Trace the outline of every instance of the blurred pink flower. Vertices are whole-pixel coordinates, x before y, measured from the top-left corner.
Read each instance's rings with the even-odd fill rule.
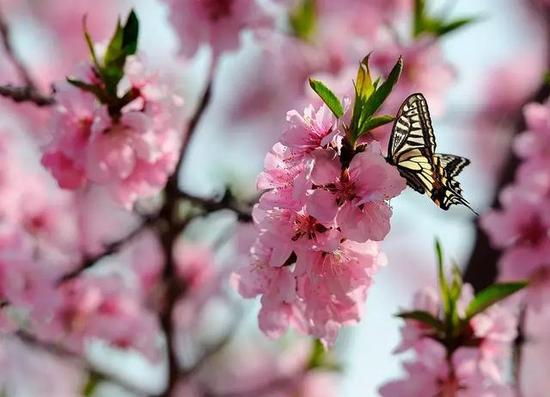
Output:
[[[517,319],[507,306],[495,305],[484,312],[473,317],[468,324],[471,341],[464,340],[461,345],[453,349],[450,358],[443,343],[433,338],[433,329],[415,320],[406,320],[401,332],[402,340],[395,352],[400,353],[410,349],[416,353],[414,361],[408,361],[403,364],[406,374],[405,379],[390,382],[382,386],[379,391],[383,397],[421,397],[427,395],[436,395],[461,397],[513,395],[513,389],[503,380],[503,361],[510,352],[511,345],[516,336]],[[437,291],[432,288],[426,288],[416,293],[413,302],[413,310],[427,311],[436,317],[441,318],[443,308]],[[465,284],[457,307],[460,316],[464,316],[464,310],[473,296],[471,285]]]
[[[139,197],[154,195],[163,188],[176,163],[181,139],[174,113],[180,100],[171,95],[167,87],[159,84],[153,76],[145,74],[143,66],[136,58],[129,58],[126,67],[126,75],[132,88],[139,93],[139,97],[123,108],[120,118],[114,121],[108,114],[106,107],[98,102],[93,96],[67,83],[58,84],[56,97],[59,103],[55,110],[51,141],[44,149],[42,160],[43,165],[50,170],[62,188],[74,190],[85,186],[90,182],[106,186],[116,200],[129,209]],[[85,70],[86,75],[92,73]]]
[[[173,26],[178,34],[181,45],[180,51],[187,56],[193,56],[202,44],[210,44],[216,57],[224,51],[237,49],[241,31],[245,29],[256,29],[268,27],[272,24],[272,20],[255,0],[165,0],[170,10],[170,18]]]

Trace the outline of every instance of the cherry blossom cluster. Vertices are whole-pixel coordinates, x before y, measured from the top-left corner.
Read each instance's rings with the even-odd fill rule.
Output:
[[[359,68],[355,111],[349,126],[333,115],[342,116],[343,106],[320,94],[330,107],[323,105],[319,107],[307,106],[303,114],[293,110],[287,114],[287,125],[279,141],[266,156],[263,171],[258,178],[257,187],[263,193],[253,213],[258,236],[251,249],[251,263],[239,271],[236,277],[240,294],[249,298],[261,295],[262,307],[259,314],[259,325],[263,332],[272,337],[278,337],[290,326],[321,339],[327,345],[334,343],[340,326],[359,321],[368,289],[378,268],[386,263],[386,258],[380,251],[379,244],[389,232],[392,211],[388,201],[400,194],[406,184],[396,169],[388,164],[382,155],[379,143],[375,141],[361,145],[357,144],[357,131],[368,132],[361,128],[355,132],[360,112],[367,112],[362,106],[367,98],[361,90],[374,91],[365,63]],[[393,74],[395,81],[398,77],[399,62]],[[363,121],[370,118],[364,113]]]
[[[57,103],[52,125],[50,142],[43,149],[42,165],[49,169],[62,188],[74,190],[83,188],[91,183],[105,187],[117,201],[129,209],[138,198],[157,194],[165,185],[168,177],[174,170],[178,158],[182,135],[175,114],[183,102],[166,84],[162,84],[157,76],[147,71],[136,54],[138,25],[137,19],[131,15],[124,30],[120,25],[101,58],[91,47],[92,62],[81,66],[75,75],[56,85],[56,98]],[[133,41],[123,42],[123,36],[126,41],[129,35]]]
[[[524,114],[528,130],[515,138],[514,147],[515,151],[522,161],[517,171],[515,182],[504,189],[500,195],[501,208],[490,211],[482,217],[481,225],[488,234],[493,245],[505,251],[499,261],[500,277],[505,280],[530,279],[530,286],[527,296],[534,307],[540,307],[547,299],[550,289],[550,118],[550,103],[543,104],[531,103],[524,108]]]
[[[439,289],[428,287],[417,292],[414,297],[412,310],[397,314],[406,321],[401,330],[401,342],[394,353],[413,352],[413,358],[404,363],[405,378],[389,382],[380,388],[380,394],[384,397],[419,397],[429,395],[460,397],[489,396],[515,396],[515,391],[507,379],[505,362],[511,357],[512,345],[517,335],[517,315],[510,305],[501,302],[526,286],[525,282],[496,283],[491,285],[474,295],[472,286],[463,283],[458,269],[454,267],[452,278],[448,280],[443,271],[443,258],[439,244],[437,242]]]
[[[384,397],[418,397],[429,395],[462,397],[487,396],[514,396],[513,388],[507,384],[504,373],[504,363],[509,356],[511,344],[516,336],[516,318],[506,307],[495,305],[485,312],[472,318],[467,325],[466,338],[460,341],[461,345],[450,348],[434,337],[433,330],[425,324],[413,319],[407,319],[401,331],[402,339],[401,344],[394,350],[395,354],[410,351],[415,352],[414,359],[404,362],[405,378],[390,382],[380,387],[380,394]],[[429,312],[435,317],[439,316],[442,310],[442,304],[435,288],[426,288],[414,294],[413,309]],[[458,304],[459,316],[464,317],[467,305],[473,297],[471,286],[465,284]]]

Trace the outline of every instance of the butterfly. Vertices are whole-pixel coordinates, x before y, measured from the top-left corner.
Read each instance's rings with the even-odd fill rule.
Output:
[[[396,166],[402,177],[406,179],[408,185],[418,192],[429,196],[436,205],[445,210],[455,203],[464,205],[477,214],[471,207],[469,203],[462,195],[462,190],[459,182],[455,179],[464,168],[471,162],[467,159],[456,155],[435,153],[436,145],[430,114],[426,100],[422,94],[418,93],[409,96],[402,104],[396,116],[389,142],[387,161],[392,165]]]

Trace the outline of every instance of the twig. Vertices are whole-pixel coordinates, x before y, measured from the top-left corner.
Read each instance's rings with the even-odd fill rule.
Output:
[[[493,283],[497,276],[497,263],[500,256],[500,251],[493,248],[486,233],[482,230],[478,220],[475,225],[476,241],[464,273],[464,280],[472,285],[477,292]],[[500,205],[498,197],[498,193],[507,185],[513,182],[515,177],[515,172],[519,164],[519,160],[510,149],[507,161],[501,172],[497,185],[491,208],[499,208]],[[550,94],[550,86],[544,82],[528,102],[543,102]],[[515,129],[516,133],[520,133],[525,130],[526,126],[522,111],[521,109],[516,117],[517,120]]]
[[[95,367],[81,356],[74,353],[59,345],[46,342],[38,339],[26,331],[20,330],[15,333],[15,334],[20,340],[29,346],[43,351],[61,358],[63,359],[76,361],[82,363],[90,373],[97,374],[106,381],[114,383],[122,387],[127,391],[137,395],[144,395],[144,391],[139,389],[135,386],[125,381],[115,377],[107,372]]]
[[[35,83],[27,69],[23,63],[16,54],[11,42],[11,36],[9,27],[0,9],[0,40],[7,56],[15,68],[19,77],[23,82],[25,86],[14,86],[9,84],[4,86],[0,86],[0,96],[8,97],[17,102],[31,102],[39,106],[48,106],[54,103],[53,97],[44,95],[39,91]]]
[[[524,304],[520,309],[519,318],[518,317],[517,335],[514,341],[513,346],[513,373],[516,392],[516,397],[522,397],[521,386],[521,367],[523,356],[523,348],[525,344],[526,340],[525,330],[527,317],[527,308]]]
[[[477,292],[493,283],[497,276],[497,263],[500,256],[500,251],[494,249],[491,245],[488,237],[480,227],[479,220],[475,225],[475,233],[476,235],[475,244],[468,263],[464,272],[464,280],[472,285]],[[500,174],[493,199],[491,208],[499,208],[499,204],[498,195],[502,188],[510,183],[514,181],[516,171],[519,161],[510,148],[507,161]],[[550,94],[550,85],[546,82],[539,87],[534,95],[527,103],[532,102],[543,102]],[[550,12],[547,11],[544,15],[546,26],[546,53],[546,66],[550,69]],[[522,111],[523,105],[515,117],[516,123],[515,133],[518,134],[525,130],[525,122]]]
[[[185,292],[185,287],[177,277],[175,273],[175,265],[173,257],[173,245],[179,235],[185,228],[188,222],[181,223],[177,212],[180,195],[178,183],[184,159],[193,136],[210,102],[212,85],[212,78],[210,78],[204,93],[186,131],[183,141],[179,158],[174,172],[168,180],[165,190],[165,199],[159,215],[166,223],[160,237],[165,257],[165,263],[163,277],[165,291],[163,306],[159,313],[161,325],[165,336],[168,358],[168,379],[166,388],[162,396],[169,397],[176,387],[180,374],[180,367],[173,343],[174,336],[173,321],[173,310],[177,302]]]
[[[15,86],[8,84],[0,87],[0,96],[6,97],[12,99],[15,103],[27,102],[31,102],[40,107],[53,105],[56,102],[52,96],[46,96],[42,94],[35,89],[28,86]]]
[[[228,210],[234,212],[237,216],[238,221],[246,223],[252,221],[252,217],[251,208],[242,208],[247,206],[236,201],[228,191],[221,200],[216,200],[209,198],[203,198],[181,190],[179,193],[180,198],[189,201],[194,204],[201,207],[207,213],[215,212],[223,210]]]
[[[146,217],[142,223],[128,234],[120,239],[109,244],[105,248],[101,253],[87,257],[82,262],[77,268],[59,278],[56,284],[59,285],[78,276],[95,265],[98,261],[113,254],[118,251],[142,232],[149,226],[156,222],[158,217],[153,216],[151,217]]]

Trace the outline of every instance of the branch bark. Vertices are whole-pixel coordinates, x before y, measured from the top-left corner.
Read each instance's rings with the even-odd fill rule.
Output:
[[[0,87],[0,96],[8,97],[17,102],[31,102],[39,106],[48,106],[53,104],[54,100],[52,96],[45,95],[40,92],[30,73],[20,58],[16,54],[11,41],[11,33],[7,22],[3,14],[0,9],[0,41],[8,58],[15,68],[19,77],[23,82],[24,86],[16,86],[9,84]]]
[[[211,100],[212,80],[210,76],[207,86],[196,110],[189,124],[183,140],[180,155],[174,172],[168,180],[165,190],[165,200],[159,214],[164,223],[160,238],[165,256],[165,264],[163,273],[164,291],[164,301],[159,314],[161,326],[164,332],[168,357],[168,377],[166,389],[161,396],[168,397],[172,394],[180,378],[180,367],[174,343],[173,311],[177,301],[185,294],[186,286],[177,278],[173,254],[173,246],[180,233],[185,229],[187,223],[179,220],[178,206],[181,195],[178,182],[184,160],[192,138]]]
[[[61,277],[56,284],[60,285],[67,281],[75,278],[81,275],[85,271],[93,267],[96,263],[102,259],[115,253],[140,234],[148,227],[158,221],[158,216],[152,216],[150,217],[146,217],[144,221],[137,227],[128,234],[122,238],[107,245],[101,253],[87,257],[82,262],[77,268]]]
[[[501,253],[499,250],[494,249],[491,245],[488,237],[480,227],[479,220],[475,220],[475,243],[469,260],[465,268],[464,275],[464,281],[470,283],[474,287],[475,291],[479,291],[491,284],[496,280],[498,274],[497,263]],[[493,198],[491,208],[500,208],[498,196],[502,188],[514,181],[516,170],[519,164],[519,160],[514,154],[510,147],[507,159],[500,173]],[[541,10],[542,19],[546,30],[546,66],[550,71],[550,12],[546,7],[544,12]],[[526,103],[537,102],[541,103],[550,96],[550,84],[547,82],[543,82],[532,96]],[[526,126],[523,114],[523,105],[514,117],[515,123],[514,134],[519,134],[525,130]]]

